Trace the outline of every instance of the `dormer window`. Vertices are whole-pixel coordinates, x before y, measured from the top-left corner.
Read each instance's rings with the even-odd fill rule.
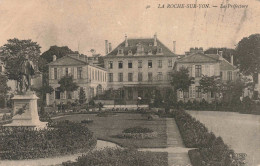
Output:
[[[148,53],[148,55],[152,55],[152,50],[149,50]]]
[[[153,46],[153,44],[151,43],[149,43],[149,46]]]
[[[118,54],[123,54],[123,49],[121,48],[118,49]]]
[[[162,48],[158,48],[158,53],[162,53]]]

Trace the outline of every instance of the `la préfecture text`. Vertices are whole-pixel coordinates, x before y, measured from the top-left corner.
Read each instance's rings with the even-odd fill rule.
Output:
[[[204,4],[177,4],[171,3],[173,4],[166,3],[168,4],[161,3],[157,5],[159,9],[170,8],[219,8],[236,9],[241,9],[248,8],[248,5],[244,4],[222,4],[218,5]]]

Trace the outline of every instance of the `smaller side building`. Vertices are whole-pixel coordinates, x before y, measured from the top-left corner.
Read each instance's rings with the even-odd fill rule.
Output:
[[[202,93],[199,87],[200,86],[199,82],[203,75],[212,76],[219,76],[223,82],[235,80],[238,78],[238,70],[233,64],[232,56],[231,58],[231,62],[229,62],[225,59],[222,57],[222,53],[218,54],[204,54],[203,49],[204,48],[191,48],[189,53],[184,57],[177,61],[176,60],[176,64],[175,69],[178,70],[182,67],[186,67],[189,71],[189,75],[194,78],[194,84],[192,84],[189,88],[189,90],[185,92],[179,91],[177,95],[178,99],[183,101],[186,102],[190,100],[191,101],[195,100],[200,101],[204,99],[209,102],[211,102],[216,99],[215,98],[214,94],[211,92],[206,93]]]
[[[46,95],[46,101],[47,105],[57,104],[62,103],[67,103],[68,101],[73,102],[79,99],[79,93],[81,87],[86,95],[86,100],[88,101],[95,96],[102,93],[106,90],[107,84],[107,72],[104,68],[94,65],[87,63],[87,58],[73,55],[68,55],[58,59],[57,60],[55,54],[52,62],[48,64],[49,68],[49,85],[54,88],[54,92]],[[72,92],[60,92],[58,89],[59,86],[58,81],[64,76],[72,76],[74,82],[80,87],[76,91]]]

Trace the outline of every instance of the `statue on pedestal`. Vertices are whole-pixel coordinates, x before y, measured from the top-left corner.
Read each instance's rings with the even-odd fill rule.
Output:
[[[35,74],[35,71],[33,62],[30,60],[29,59],[28,54],[27,56],[26,54],[25,59],[22,63],[20,75],[21,76],[17,83],[17,91],[20,93],[26,93],[26,92],[31,90],[31,80],[32,76],[36,75]]]
[[[30,61],[28,56],[26,56],[24,61],[22,63],[19,80],[17,82],[17,88],[18,94],[14,95],[12,99],[14,103],[13,108],[13,113],[12,122],[9,124],[4,125],[4,126],[15,127],[30,127],[38,129],[46,128],[46,126],[47,122],[41,122],[39,119],[37,101],[39,99],[34,92],[31,91],[31,82],[32,76],[36,75],[35,72],[34,66],[32,61]]]

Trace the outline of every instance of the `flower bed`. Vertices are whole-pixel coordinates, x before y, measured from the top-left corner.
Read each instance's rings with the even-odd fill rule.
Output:
[[[117,114],[113,112],[100,112],[96,115],[99,117],[103,117],[114,116]]]
[[[117,135],[116,137],[119,138],[125,138],[142,139],[149,139],[157,137],[158,134],[152,130],[148,128],[145,128],[138,126],[131,128],[124,129],[122,133]]]
[[[86,126],[79,123],[72,122],[68,121],[61,121],[61,122],[50,123],[51,128],[40,130],[34,130],[23,128],[10,128],[0,127],[0,159],[13,159],[11,160],[26,159],[41,158],[57,156],[62,155],[88,151],[94,148],[96,144],[96,138],[94,138],[93,134]]]
[[[197,148],[199,149],[189,151],[190,160],[193,166],[215,165],[218,166],[242,166],[244,163],[244,159],[236,156],[238,155],[226,145],[223,141],[221,137],[217,137],[211,132],[209,133],[205,125],[201,123],[184,111],[180,110],[175,110],[173,113],[175,119],[182,137],[184,144],[189,148]]]
[[[159,153],[145,152],[141,152],[136,150],[126,149],[114,149],[106,148],[106,149],[95,151],[90,152],[85,155],[81,156],[77,159],[77,162],[67,162],[63,163],[63,166],[117,166],[115,165],[122,166],[168,166],[167,153]]]

